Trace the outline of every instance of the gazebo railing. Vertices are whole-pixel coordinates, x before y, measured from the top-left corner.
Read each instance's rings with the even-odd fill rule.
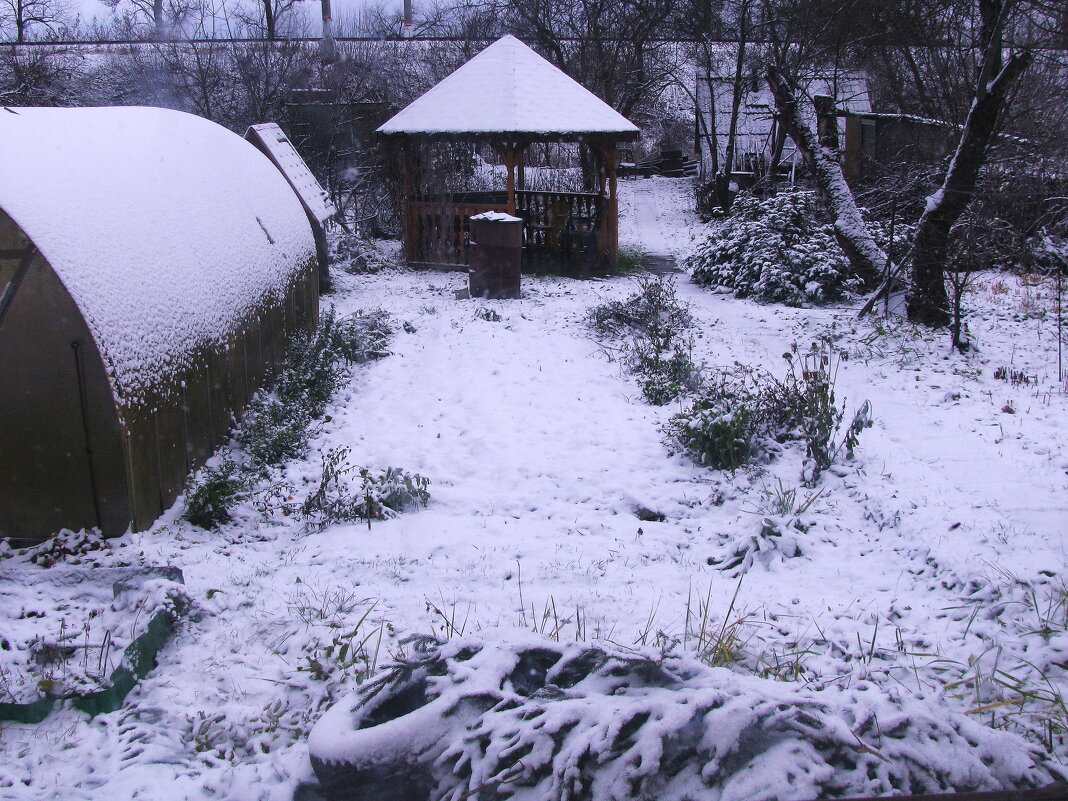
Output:
[[[605,197],[596,193],[554,192],[519,190],[515,193],[517,215],[524,219],[524,261],[532,266],[551,268],[554,263],[563,266],[579,258],[600,258],[603,254],[603,232],[605,225]],[[487,192],[426,197],[408,202],[406,210],[407,260],[415,264],[466,267],[469,263],[468,217],[488,211],[507,211],[504,193]]]
[[[406,211],[408,219],[406,229],[409,233],[407,259],[411,263],[462,267],[468,265],[468,217],[490,211],[506,212],[508,204],[473,201],[469,202],[451,202],[439,200],[409,201]]]
[[[599,225],[603,216],[604,198],[597,193],[552,192],[517,190],[516,195],[517,214],[525,219],[524,234],[524,245],[531,250],[544,251],[554,255],[560,255],[567,245],[568,235],[574,232],[577,226]]]

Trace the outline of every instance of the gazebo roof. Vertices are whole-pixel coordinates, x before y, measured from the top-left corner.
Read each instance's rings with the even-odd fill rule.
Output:
[[[390,135],[481,137],[496,135],[516,138],[553,139],[607,138],[625,140],[636,138],[640,130],[610,106],[510,34],[495,42],[410,104],[378,129],[379,133]]]

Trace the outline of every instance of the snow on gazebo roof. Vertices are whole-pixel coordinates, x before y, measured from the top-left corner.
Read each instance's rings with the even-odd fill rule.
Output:
[[[513,36],[507,35],[495,42],[406,107],[378,129],[381,134],[436,135],[461,135],[474,136],[492,134],[530,135],[538,137],[575,138],[585,135],[630,139],[637,137],[639,129],[610,106]]]
[[[125,395],[136,394],[187,367],[195,350],[224,340],[262,305],[265,296],[283,297],[297,269],[316,253],[311,228],[300,201],[278,169],[252,144],[213,122],[179,111],[143,107],[100,108],[0,108],[0,207],[27,235],[62,281],[87,322],[117,388]]]

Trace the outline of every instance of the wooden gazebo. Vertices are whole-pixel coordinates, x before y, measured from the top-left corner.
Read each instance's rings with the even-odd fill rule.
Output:
[[[524,219],[524,266],[565,268],[592,260],[614,267],[618,259],[617,142],[637,139],[639,128],[513,36],[505,36],[478,54],[380,127],[377,132],[398,142],[403,173],[403,235],[406,258],[410,265],[461,268],[468,264],[467,218],[488,211],[504,211]],[[428,195],[420,184],[418,154],[435,142],[473,142],[491,145],[507,170],[506,187],[499,191]],[[597,186],[594,192],[561,192],[527,191],[524,184],[523,153],[532,143],[586,143],[598,157]]]

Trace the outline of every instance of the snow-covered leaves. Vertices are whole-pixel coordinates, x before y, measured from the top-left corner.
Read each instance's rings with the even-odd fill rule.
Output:
[[[783,378],[740,364],[707,375],[691,404],[673,417],[664,428],[669,440],[679,444],[698,461],[714,469],[736,469],[756,457],[771,458],[788,440],[801,440],[805,445],[804,479],[811,486],[842,452],[851,459],[860,433],[872,423],[870,405],[865,403],[843,432],[845,408],[837,403],[834,389],[838,358],[827,342],[813,344],[809,350],[802,352],[796,346],[784,355],[791,369]]]
[[[694,322],[689,310],[677,297],[675,284],[669,279],[643,277],[638,280],[638,291],[624,301],[613,301],[591,308],[587,321],[595,333],[618,348],[619,357],[629,371],[641,377],[643,395],[646,401],[654,405],[663,405],[696,388],[700,382],[700,370],[691,360],[692,339],[687,332]]]
[[[311,733],[310,748],[317,771],[338,780],[350,769],[349,780],[386,776],[403,766],[407,777],[416,777],[435,801],[458,801],[469,798],[619,801],[641,798],[785,799],[1041,786],[1053,777],[1035,765],[1036,753],[1019,738],[991,731],[961,715],[904,694],[862,682],[845,691],[832,683],[817,689],[743,676],[724,668],[710,668],[676,652],[633,651],[614,646],[566,645],[534,635],[503,631],[485,639],[467,638],[429,647],[330,711]],[[415,740],[388,736],[404,733],[418,722]]]
[[[836,242],[832,226],[821,221],[815,198],[812,192],[791,192],[764,199],[743,195],[737,199],[729,215],[687,259],[687,267],[692,270],[692,280],[699,285],[728,287],[739,297],[753,297],[759,300],[799,306],[836,301],[848,293],[859,291],[861,284]]]

